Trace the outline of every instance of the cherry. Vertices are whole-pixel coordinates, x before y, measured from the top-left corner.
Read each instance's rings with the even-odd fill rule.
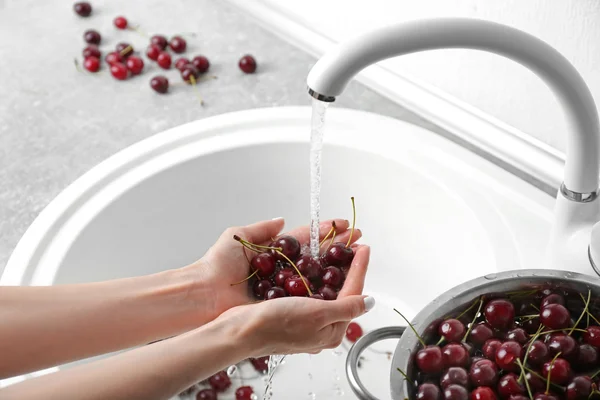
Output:
[[[596,347],[600,347],[600,326],[592,325],[587,328],[586,331],[583,336],[583,341],[586,343]]]
[[[116,50],[123,58],[127,58],[133,54],[134,50],[132,46],[130,44],[126,43],[120,43],[116,45]]]
[[[416,398],[418,400],[441,400],[441,393],[439,387],[432,383],[424,383],[418,386]]]
[[[187,64],[181,71],[181,76],[183,80],[187,83],[191,84],[193,82],[192,80],[192,76],[194,80],[194,83],[197,78],[198,78],[199,74],[198,70],[190,64]],[[276,264],[273,265],[276,266]],[[264,253],[267,254],[269,253]],[[276,262],[275,260],[274,263]]]
[[[278,271],[275,275],[275,282],[277,286],[283,286],[286,280],[290,277],[294,275],[295,275],[295,271],[291,268],[283,268]]]
[[[127,28],[128,24],[128,22],[126,18],[122,16],[117,16],[113,21],[114,25],[119,29],[123,30]]]
[[[443,398],[446,400],[469,400],[469,393],[466,388],[462,386],[454,384],[447,386],[443,391]]]
[[[471,331],[469,336],[471,343],[472,341],[475,345],[482,346],[485,342],[493,337],[493,331],[490,326],[486,323],[482,322],[474,326]]]
[[[347,327],[345,335],[348,340],[352,342],[356,342],[363,335],[363,331],[361,327],[358,323],[354,322],[350,322]]]
[[[562,358],[557,358],[553,361],[555,362],[549,361],[543,364],[542,369],[542,376],[547,377],[550,371],[550,381],[554,383],[559,385],[563,385],[567,383],[571,376],[571,368],[569,362]]]
[[[337,299],[337,291],[333,288],[327,285],[325,285],[318,290],[318,293],[321,294],[325,301],[326,300],[333,300]]]
[[[110,67],[110,71],[112,75],[115,79],[121,80],[125,80],[128,76],[128,72],[127,68],[124,64],[120,63],[116,62],[118,63],[113,63]]]
[[[523,328],[515,328],[507,332],[506,339],[509,340],[516,341],[522,345],[528,342],[529,340],[527,333]]]
[[[101,57],[101,53],[97,46],[95,45],[90,45],[83,49],[82,56],[83,54],[84,59],[89,57],[92,56],[99,58]]]
[[[153,35],[150,40],[151,44],[158,46],[161,50],[165,50],[168,46],[168,42],[165,36],[161,35]]]
[[[85,59],[83,65],[85,69],[91,72],[96,72],[99,70],[100,66],[100,61],[97,57],[91,56],[86,58]]]
[[[259,372],[264,373],[268,371],[268,368],[269,356],[263,356],[265,357],[251,358],[249,359],[254,368]]]
[[[573,364],[578,368],[583,370],[588,369],[597,365],[599,359],[598,354],[598,350],[594,347],[588,344],[583,343],[579,347],[579,352],[577,362]]]
[[[253,294],[259,299],[264,299],[265,296],[268,290],[271,289],[273,285],[272,285],[271,281],[267,280],[257,280],[253,285]]]
[[[448,385],[455,384],[465,387],[468,387],[469,383],[469,377],[466,369],[459,367],[449,367],[446,371],[442,376],[440,380],[440,384],[442,388],[446,388]]]
[[[472,391],[471,396],[471,400],[497,400],[497,396],[496,395],[492,389],[488,387],[483,386],[477,388]]]
[[[535,365],[540,365],[549,360],[550,356],[550,353],[547,346],[541,340],[537,340],[532,343],[527,357],[528,362]]]
[[[540,317],[540,322],[547,327],[552,330],[559,329],[564,329],[568,327],[570,323],[571,319],[569,311],[563,306],[559,304],[549,304],[541,310]]]
[[[542,309],[548,305],[551,304],[559,304],[565,306],[565,302],[564,297],[558,294],[549,294],[543,298],[540,305],[540,309]]]
[[[168,91],[169,83],[167,78],[163,76],[156,76],[151,79],[150,84],[151,88],[155,91],[162,94],[166,93]]]
[[[440,336],[444,337],[445,340],[449,342],[460,342],[465,334],[466,330],[465,325],[460,321],[456,319],[448,319],[443,321],[438,328],[438,332]]]
[[[260,277],[265,278],[269,277],[273,275],[275,271],[275,259],[272,254],[268,253],[261,253],[254,256],[251,260],[250,264],[253,271],[257,271],[257,275]]]
[[[264,299],[269,300],[277,298],[284,297],[287,295],[285,290],[283,288],[276,286],[275,286],[270,289],[269,289],[266,294]]]
[[[192,63],[200,72],[201,73],[205,73],[209,70],[210,64],[208,59],[204,56],[197,56],[192,59]]]
[[[527,333],[532,334],[536,333],[538,330],[540,326],[540,321],[539,317],[534,317],[536,318],[532,318],[525,321],[521,324]]]
[[[238,64],[240,69],[244,72],[248,74],[253,73],[256,71],[257,63],[256,65],[256,60],[250,55],[245,55],[239,60]]]
[[[170,40],[169,45],[172,51],[179,54],[185,52],[187,45],[186,41],[182,38],[179,36],[175,36]]]
[[[499,339],[493,338],[488,340],[487,340],[482,347],[482,350],[484,357],[490,360],[494,361],[498,350],[502,343]]]
[[[525,394],[526,389],[523,383],[519,383],[519,376],[513,373],[508,373],[500,378],[499,380],[497,389],[500,396],[506,398],[515,395]]]
[[[559,400],[561,399],[557,396],[551,393],[540,392],[535,394],[533,400]]]
[[[84,34],[84,41],[87,43],[92,44],[99,45],[101,41],[101,34],[94,30],[86,30]]]
[[[254,392],[251,386],[241,386],[236,390],[235,394],[236,400],[252,400],[252,396]]]
[[[552,356],[561,353],[561,357],[568,359],[574,359],[578,356],[579,348],[578,344],[573,337],[567,335],[563,333],[553,333],[547,343],[547,346]]]
[[[126,65],[128,69],[133,75],[137,75],[141,73],[144,67],[144,63],[142,59],[136,56],[132,56],[126,59]]]
[[[162,68],[165,69],[170,69],[171,65],[171,58],[170,54],[164,51],[161,51],[156,60],[158,65]]]
[[[217,400],[217,394],[215,390],[213,389],[204,389],[197,393],[196,398],[196,400]]]
[[[498,349],[496,355],[496,362],[499,367],[504,370],[509,371],[520,371],[520,368],[517,362],[517,360],[521,359],[523,351],[522,346],[518,343],[514,341],[507,341],[502,344]]]
[[[150,59],[154,61],[156,61],[158,58],[162,51],[157,45],[152,44],[147,48],[146,52],[146,56]]]
[[[544,390],[546,389],[546,381],[538,376],[529,372],[525,373],[525,378],[530,388],[533,392]]]
[[[469,375],[470,375],[471,383],[475,386],[489,386],[491,387],[496,385],[498,378],[498,369],[495,363],[490,360],[483,359],[472,364]]]
[[[353,250],[349,247],[347,247],[344,243],[338,242],[332,244],[324,253],[322,257],[327,265],[341,267],[345,267],[349,266],[354,256]]]
[[[312,281],[319,279],[323,276],[324,271],[320,260],[312,258],[312,255],[303,255],[300,259],[296,261],[296,265],[301,274],[305,277]],[[341,271],[339,271],[340,275],[341,277]]]
[[[209,378],[209,382],[210,386],[218,392],[223,392],[228,389],[231,385],[231,381],[229,377],[225,371],[220,371]]]
[[[431,345],[419,350],[416,354],[416,362],[419,369],[423,372],[427,374],[437,374],[441,372],[444,365],[442,352],[439,346]]]
[[[466,349],[461,344],[457,343],[452,343],[445,345],[442,349],[442,355],[445,368],[452,367],[464,367],[468,366],[470,360],[469,355]]]
[[[323,283],[331,286],[335,288],[338,288],[342,286],[344,279],[343,272],[339,268],[332,266],[328,266],[330,267],[325,268],[322,278]]]
[[[116,63],[122,63],[124,60],[122,56],[117,52],[110,52],[105,58],[105,62],[106,60],[107,64],[112,65]]]
[[[568,385],[566,390],[566,394],[567,400],[587,400],[592,392],[593,388],[592,386],[593,384],[592,380],[587,376],[579,376],[574,378]]]
[[[322,296],[320,293],[314,293],[310,296],[308,297],[320,300],[324,300],[323,294]]]
[[[270,244],[269,247],[280,248],[282,253],[291,260],[296,260],[300,255],[301,248],[300,244],[297,239],[291,236],[282,236]],[[275,255],[276,259],[284,261],[288,261],[283,257],[275,250],[271,250]]]
[[[305,283],[308,284],[306,280],[297,275],[293,275],[293,276],[287,279],[284,284],[284,288],[287,293],[291,296],[304,296],[308,295],[308,291]]]
[[[92,10],[92,7],[90,3],[86,2],[76,2],[73,6],[74,10],[79,16],[83,17],[87,17],[91,14]]]
[[[175,63],[175,68],[181,71],[186,67],[192,63],[187,58],[183,57],[179,58],[178,58]]]
[[[501,329],[509,328],[514,323],[515,310],[513,305],[510,301],[503,299],[496,299],[488,302],[484,309],[484,314],[486,320],[492,328]]]

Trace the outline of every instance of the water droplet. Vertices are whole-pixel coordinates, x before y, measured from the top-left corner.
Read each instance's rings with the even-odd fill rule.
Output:
[[[227,370],[227,374],[230,378],[231,377],[235,374],[236,374],[238,367],[237,369],[237,365],[231,365]]]
[[[493,280],[497,278],[497,274],[495,273],[490,273],[492,274],[488,274],[483,277],[488,280]]]

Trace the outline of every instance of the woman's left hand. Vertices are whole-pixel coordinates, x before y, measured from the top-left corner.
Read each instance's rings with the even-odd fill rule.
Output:
[[[251,225],[240,227],[232,227],[225,230],[216,242],[200,260],[187,267],[198,272],[199,284],[203,286],[202,295],[202,302],[206,304],[212,320],[232,307],[249,303],[254,300],[249,290],[247,283],[232,285],[245,279],[251,272],[248,260],[254,256],[251,251],[246,249],[232,237],[236,235],[254,244],[267,245],[275,238],[283,236],[293,236],[303,245],[308,245],[310,238],[310,228],[306,226],[294,229],[284,234],[279,235],[284,226],[284,220],[280,218],[272,220],[258,222]],[[341,219],[320,222],[320,239],[324,238],[330,230],[335,220],[336,236],[334,242],[347,242],[350,236],[349,221]],[[357,241],[363,235],[357,228],[352,235],[351,244]],[[207,296],[211,299],[209,303]]]

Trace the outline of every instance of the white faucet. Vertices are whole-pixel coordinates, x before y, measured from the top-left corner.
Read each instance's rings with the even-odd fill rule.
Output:
[[[581,76],[567,59],[546,43],[522,31],[489,21],[461,18],[444,18],[415,21],[384,27],[359,36],[340,45],[322,57],[310,71],[307,79],[309,94],[319,100],[331,102],[342,93],[349,81],[362,69],[372,64],[391,57],[429,50],[455,48],[482,50],[502,55],[527,67],[543,79],[552,90],[562,105],[569,124],[564,178],[556,199],[554,220],[546,260],[540,260],[539,268],[548,268],[600,275],[600,215],[599,184],[600,162],[600,128],[598,114],[592,95]]]

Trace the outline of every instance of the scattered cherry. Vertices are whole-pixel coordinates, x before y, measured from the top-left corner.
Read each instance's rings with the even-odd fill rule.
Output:
[[[101,58],[101,53],[99,49],[96,45],[90,45],[86,47],[85,47],[82,53],[84,59],[89,57],[92,56],[97,58]]]
[[[192,59],[192,64],[198,69],[200,73],[206,73],[209,69],[210,64],[208,59],[204,56],[197,56]]]
[[[122,56],[117,52],[111,52],[110,54],[109,52],[105,58],[105,61],[110,65],[117,63],[122,63],[124,60]]]
[[[472,365],[469,373],[471,382],[474,386],[495,386],[498,380],[498,369],[495,363],[490,360],[484,359],[478,361]]]
[[[150,84],[151,88],[155,91],[162,94],[167,93],[169,85],[168,79],[166,77],[162,76],[156,76],[151,79]]]
[[[496,299],[488,302],[484,309],[484,314],[486,320],[492,328],[501,329],[505,329],[511,326],[514,320],[515,312],[514,306],[510,301],[503,299]]]
[[[449,367],[446,371],[442,376],[440,380],[440,384],[442,388],[446,388],[449,385],[453,384],[457,384],[464,387],[468,387],[469,383],[469,377],[467,372],[465,368],[459,367]]]
[[[254,392],[251,386],[241,386],[236,390],[235,395],[236,400],[253,400],[252,397],[254,396],[252,396]]]
[[[326,264],[331,266],[344,267],[349,266],[354,256],[353,250],[349,247],[347,247],[344,243],[338,242],[332,244],[324,253],[322,257]]]
[[[247,74],[254,73],[256,70],[257,65],[255,59],[250,55],[245,55],[240,59],[238,64],[240,69]]]
[[[337,292],[333,287],[326,285],[325,285],[319,289],[317,293],[321,294],[325,301],[326,300],[336,300],[337,298]]]
[[[482,386],[477,388],[472,391],[471,396],[471,400],[497,400],[497,397],[493,390],[489,387]]]
[[[127,19],[126,18],[122,16],[117,16],[113,21],[114,24],[117,28],[122,30],[127,29],[128,23]]]
[[[172,51],[179,54],[185,52],[187,45],[186,41],[182,38],[179,36],[175,36],[170,40],[169,45]]]
[[[110,71],[113,77],[119,80],[123,80],[127,79],[128,75],[128,70],[126,66],[124,64],[116,62],[117,63],[113,63],[110,67]]]
[[[153,35],[150,40],[151,44],[158,46],[161,50],[165,50],[168,46],[168,42],[165,36],[161,35]]]
[[[498,349],[496,355],[496,362],[499,367],[504,370],[513,372],[520,371],[520,368],[517,362],[517,360],[521,359],[523,350],[521,345],[514,341],[507,341],[502,344]]]
[[[550,329],[554,330],[559,329],[563,329],[568,328],[571,320],[570,312],[563,306],[559,304],[553,303],[554,304],[549,304],[541,310],[540,315],[540,319],[541,323]]]
[[[100,66],[100,61],[97,57],[93,56],[88,56],[90,57],[85,58],[83,65],[85,69],[91,72],[96,72],[99,70]]]
[[[591,379],[587,376],[579,376],[574,378],[568,385],[566,390],[567,400],[587,400],[592,392],[593,388],[593,383]]]
[[[263,356],[265,357],[251,358],[249,359],[254,368],[259,372],[264,373],[268,371],[268,364],[270,357],[268,356]]]
[[[439,347],[434,345],[430,345],[425,348],[418,351],[416,355],[416,361],[417,365],[421,371],[427,374],[437,374],[441,372],[444,366],[443,359],[442,351]]]
[[[571,368],[569,362],[562,358],[557,358],[553,361],[555,362],[549,361],[543,364],[542,369],[542,376],[547,377],[550,371],[550,378],[551,382],[559,385],[563,385],[567,383],[571,377]]]
[[[424,383],[418,386],[417,393],[417,397],[416,395],[417,400],[441,400],[442,396],[439,387],[432,383]]]
[[[92,44],[99,45],[101,41],[101,34],[94,30],[86,30],[84,34],[84,41],[87,43]]]
[[[444,337],[445,340],[449,342],[460,342],[465,334],[466,330],[465,325],[460,321],[456,319],[447,319],[441,323],[438,329],[438,332],[440,336]]]
[[[285,290],[281,287],[275,286],[268,290],[265,297],[266,300],[270,300],[272,299],[284,297],[287,295]]]
[[[136,56],[129,56],[131,57],[127,58],[126,63],[127,68],[133,75],[137,75],[141,73],[144,67],[144,63],[142,59]]]
[[[79,16],[84,17],[88,17],[92,12],[92,7],[90,3],[86,2],[76,2],[73,6],[74,10]]]
[[[154,61],[158,61],[157,60],[162,51],[157,45],[152,44],[147,48],[146,52],[146,56],[150,59]]]
[[[162,51],[158,56],[157,60],[156,60],[158,65],[162,68],[165,69],[170,69],[171,65],[171,58],[170,54],[164,51]]]
[[[348,340],[352,342],[356,342],[363,335],[363,331],[361,327],[358,323],[354,322],[350,322],[347,327],[345,335]]]
[[[225,371],[220,371],[209,378],[209,383],[212,388],[218,392],[223,392],[228,389],[231,385],[231,381],[229,377]]]
[[[469,400],[469,393],[465,387],[455,384],[451,384],[446,387],[443,391],[443,396],[444,400]]]
[[[253,294],[259,299],[264,299],[266,294],[268,290],[272,288],[272,284],[271,284],[270,280],[257,280],[253,285]]]
[[[487,340],[482,347],[482,350],[484,357],[490,360],[494,361],[498,350],[502,344],[500,340],[496,338],[492,338]]]
[[[587,328],[586,331],[583,336],[583,341],[588,344],[589,344],[598,348],[600,348],[600,326],[592,325]]]
[[[513,373],[508,373],[500,378],[498,384],[498,392],[502,398],[509,398],[510,396],[517,395],[525,394],[526,390],[525,385],[519,381],[519,376]]]
[[[217,392],[213,389],[204,389],[199,392],[198,392],[196,396],[196,400],[217,400]]]
[[[467,350],[461,344],[457,343],[451,343],[446,345],[442,349],[443,363],[446,368],[451,367],[467,367],[469,363],[470,359]]]
[[[191,64],[191,63],[188,58],[182,57],[180,58],[178,58],[175,63],[175,68],[179,70],[179,71],[183,71],[184,68]]]
[[[118,43],[116,47],[116,52],[118,52],[123,58],[127,58],[133,54],[134,50],[132,46],[130,44],[126,43]]]
[[[269,246],[270,247],[283,249],[280,251],[288,258],[292,260],[296,260],[300,255],[301,248],[300,244],[297,239],[291,236],[283,236],[276,240],[271,243]],[[276,250],[271,250],[274,254],[276,258],[283,261],[286,257],[282,257]]]

